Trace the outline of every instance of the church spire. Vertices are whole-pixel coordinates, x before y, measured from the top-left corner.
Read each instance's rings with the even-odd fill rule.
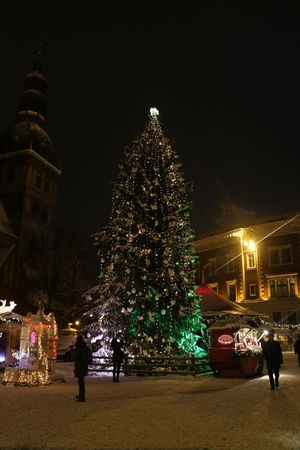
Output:
[[[38,123],[42,128],[45,122],[47,105],[46,102],[47,81],[41,71],[42,43],[41,41],[34,66],[34,70],[29,73],[25,78],[23,91],[19,97],[19,104],[17,114],[16,123],[26,121]]]
[[[39,43],[39,47],[37,53],[36,60],[34,66],[34,70],[40,72],[41,74],[42,70],[42,63],[43,47],[43,43],[41,40]]]
[[[41,70],[42,43],[40,43],[39,50],[36,57],[34,67],[32,71],[26,75],[22,92],[19,96],[18,108],[14,124],[5,131],[0,137],[0,153],[8,153],[23,150],[32,149],[50,163],[56,167],[57,163],[54,148],[45,128],[47,103],[46,102],[47,81]]]

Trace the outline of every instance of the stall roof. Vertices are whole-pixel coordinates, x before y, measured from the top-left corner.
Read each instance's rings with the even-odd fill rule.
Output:
[[[20,323],[24,321],[25,317],[19,314],[12,312],[14,311],[8,311],[10,312],[1,313],[0,316],[0,322],[12,321],[16,320],[15,321],[21,322]]]
[[[201,307],[203,315],[223,315],[225,314],[242,315],[259,316],[259,313],[248,309],[238,304],[231,301],[225,297],[219,294],[205,284],[200,284],[197,288],[195,292],[197,295],[201,295],[202,299]]]

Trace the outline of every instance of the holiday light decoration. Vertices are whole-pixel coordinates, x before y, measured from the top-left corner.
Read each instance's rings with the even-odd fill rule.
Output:
[[[16,360],[12,354],[13,347],[19,347],[20,332],[21,326],[23,323],[24,317],[12,311],[16,305],[15,301],[10,301],[8,306],[7,304],[7,300],[0,300],[1,304],[0,309],[0,339],[3,334],[5,335],[4,343],[3,341],[2,344],[0,354],[0,363],[3,368],[7,365],[11,364],[10,365],[14,364]]]
[[[224,334],[218,337],[218,342],[223,345],[229,345],[233,343],[234,341],[233,336],[232,336],[228,334]]]
[[[0,300],[0,303],[1,301],[2,305],[0,305],[0,314],[8,313],[9,312],[13,311],[13,310],[17,304],[13,301],[12,302],[11,300],[9,305],[6,304],[7,300]]]
[[[190,225],[190,212],[191,204],[188,199],[189,187],[185,184],[178,156],[163,133],[159,121],[159,111],[151,107],[148,125],[138,138],[134,140],[131,148],[126,150],[119,166],[119,175],[114,186],[111,217],[107,226],[94,236],[98,251],[100,265],[99,284],[86,294],[87,303],[91,306],[86,315],[99,318],[87,328],[99,347],[99,354],[108,354],[110,349],[109,345],[113,336],[120,334],[125,341],[129,354],[150,355],[188,354],[206,357],[204,327],[201,317],[200,296],[195,295],[195,268],[196,258],[193,254],[191,242],[194,235]]]
[[[40,307],[36,315],[28,312],[21,330],[20,347],[18,355],[19,357],[19,367],[6,367],[3,378],[3,384],[7,384],[12,383],[26,385],[45,385],[51,383],[51,377],[54,373],[57,344],[57,326],[53,312],[46,316]]]

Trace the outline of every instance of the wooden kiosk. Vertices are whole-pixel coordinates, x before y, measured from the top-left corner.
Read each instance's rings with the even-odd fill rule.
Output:
[[[53,313],[46,315],[40,307],[36,314],[28,313],[21,328],[20,347],[20,354],[19,367],[6,367],[3,379],[3,384],[9,383],[27,385],[45,385],[50,384],[55,372],[55,367],[57,347],[57,325]]]
[[[202,299],[201,307],[203,316],[208,325],[208,333],[209,347],[208,351],[209,359],[209,363],[211,367],[218,376],[229,377],[254,376],[259,370],[261,359],[261,347],[260,340],[263,334],[260,328],[260,317],[258,313],[245,308],[238,304],[233,302],[219,294],[205,284],[201,284],[196,290],[196,294],[201,295]]]

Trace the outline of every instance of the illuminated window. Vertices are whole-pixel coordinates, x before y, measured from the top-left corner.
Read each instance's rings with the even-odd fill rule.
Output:
[[[296,281],[294,277],[289,277],[285,278],[276,278],[269,280],[270,293],[270,297],[291,297],[295,296],[296,292],[295,291],[295,281]]]
[[[257,293],[256,284],[249,284],[249,291],[250,297],[256,297],[256,291]]]
[[[256,267],[256,263],[255,252],[249,252],[246,254],[247,268],[248,269],[255,269]]]
[[[236,301],[237,297],[237,293],[236,280],[229,280],[231,281],[226,281],[227,289],[227,297],[232,301]]]
[[[290,245],[281,245],[283,246],[272,247],[268,248],[269,265],[272,266],[283,265],[292,264],[292,250]]]

